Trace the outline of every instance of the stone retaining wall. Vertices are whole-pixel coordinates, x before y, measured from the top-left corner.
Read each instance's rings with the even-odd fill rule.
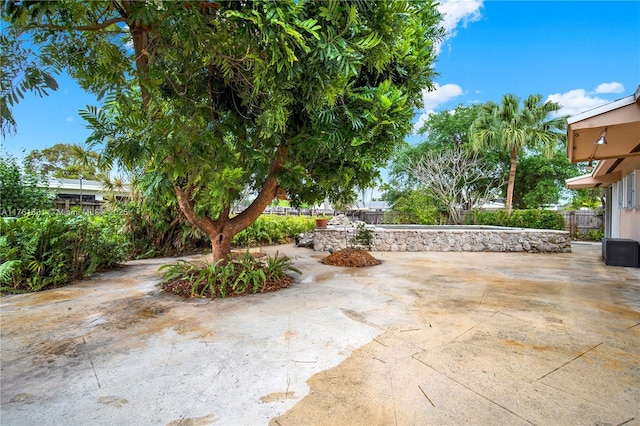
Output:
[[[559,252],[564,253],[571,252],[571,241],[569,233],[565,231],[543,230],[511,228],[473,229],[468,227],[459,229],[451,228],[443,229],[432,228],[428,229],[391,229],[375,228],[373,245],[368,250],[373,251],[485,251],[500,252]],[[332,227],[325,229],[316,229],[314,237],[314,250],[318,251],[339,250],[351,245],[350,243],[356,232],[353,227]]]

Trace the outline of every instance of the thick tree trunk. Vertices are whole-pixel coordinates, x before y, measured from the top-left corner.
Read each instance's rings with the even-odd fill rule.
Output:
[[[230,254],[232,233],[228,238],[229,228],[224,233],[225,227],[228,223],[228,216],[229,212],[227,208],[219,214],[218,220],[213,220],[206,216],[198,216],[195,211],[195,203],[193,199],[191,190],[182,188],[176,185],[174,187],[179,207],[189,221],[207,235],[212,244],[212,249],[213,261],[227,261]]]
[[[506,202],[505,207],[508,214],[510,214],[512,209],[512,205],[513,197],[515,182],[515,178],[517,162],[517,151],[515,147],[511,151],[511,156],[509,176],[508,182]]]
[[[231,246],[232,240],[234,235],[229,232],[229,229],[223,229],[215,235],[207,235],[210,239],[212,248],[212,256],[214,262],[218,261],[227,262],[230,258],[231,250]]]
[[[285,148],[280,148],[271,164],[269,173],[258,196],[245,210],[235,217],[230,218],[230,207],[226,206],[220,213],[217,220],[204,216],[198,216],[195,211],[195,203],[190,189],[186,189],[175,186],[174,188],[180,208],[191,223],[206,233],[212,243],[212,257],[214,262],[219,261],[225,262],[229,260],[231,252],[231,243],[234,236],[252,224],[276,196],[278,185],[276,174],[286,159],[286,152]]]

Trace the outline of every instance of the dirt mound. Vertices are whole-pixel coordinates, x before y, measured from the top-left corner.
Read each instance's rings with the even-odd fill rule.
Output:
[[[381,264],[381,261],[370,255],[366,250],[362,249],[347,248],[333,253],[328,256],[321,261],[324,264],[338,266],[360,267],[369,266],[373,266]]]

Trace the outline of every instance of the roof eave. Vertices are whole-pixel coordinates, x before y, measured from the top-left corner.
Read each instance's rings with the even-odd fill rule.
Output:
[[[603,105],[567,118],[568,125],[599,115],[603,114],[610,111],[630,105],[636,102],[638,98],[640,90],[640,85],[635,94],[626,97]]]

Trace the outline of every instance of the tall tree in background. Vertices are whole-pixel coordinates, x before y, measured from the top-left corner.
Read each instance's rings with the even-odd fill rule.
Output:
[[[482,109],[481,104],[474,104],[469,106],[459,105],[456,108],[431,114],[418,131],[419,134],[426,136],[429,147],[467,147],[469,143],[469,129],[480,113]]]
[[[99,180],[105,178],[106,174],[100,171],[99,164],[100,157],[98,152],[92,151],[79,145],[65,144],[60,143],[48,148],[30,151],[25,158],[25,165],[31,170],[37,173],[58,178],[79,179],[81,175],[83,179],[94,180]]]
[[[512,94],[505,94],[500,105],[490,101],[484,105],[478,118],[472,125],[470,131],[470,138],[472,146],[478,151],[490,147],[496,147],[510,153],[510,165],[505,209],[510,212],[512,207],[517,163],[518,157],[525,149],[539,149],[548,157],[552,156],[558,143],[563,139],[565,122],[565,118],[549,118],[550,114],[560,109],[560,105],[549,101],[542,104],[542,95],[531,95],[524,100],[522,107],[519,98]]]
[[[94,130],[92,141],[106,143],[105,154],[128,168],[143,171],[141,182],[147,190],[172,195],[189,221],[205,232],[211,240],[214,260],[228,258],[232,237],[254,221],[275,196],[278,189],[286,190],[294,204],[329,198],[336,201],[352,198],[354,188],[367,188],[379,175],[378,171],[410,131],[414,108],[420,104],[422,89],[432,87],[434,45],[444,34],[439,25],[440,17],[433,1],[218,1],[166,2],[111,1],[4,2],[4,18],[12,22],[12,31],[30,32],[39,43],[40,55],[63,64],[82,87],[107,98],[102,108],[90,107],[82,114]],[[252,204],[234,217],[230,209],[246,187],[256,194]]]
[[[411,162],[408,171],[420,184],[420,188],[441,205],[446,208],[449,224],[462,224],[464,212],[484,203],[493,197],[496,189],[501,185],[496,172],[488,167],[479,157],[477,153],[468,152],[461,146],[444,148],[438,151],[432,151]]]
[[[469,139],[469,129],[482,110],[482,105],[475,105],[467,106],[459,105],[454,109],[431,114],[419,130],[419,134],[424,135],[425,140],[414,146],[408,146],[398,152],[392,160],[390,167],[389,184],[385,186],[385,199],[392,203],[415,188],[418,183],[412,167],[420,158],[437,156],[441,153],[446,156],[450,155],[449,150],[471,151]],[[495,148],[476,153],[474,157],[483,164],[483,168],[489,172],[485,179],[476,182],[477,189],[484,193],[490,192],[494,189],[495,179],[504,173],[504,179],[499,179],[506,181],[506,171],[508,167],[508,156]]]
[[[393,157],[390,164],[389,183],[383,187],[385,191],[385,199],[392,203],[416,187],[417,182],[414,175],[410,172],[412,169],[411,165],[421,157],[429,155],[434,151],[440,151],[446,148],[465,147],[468,142],[467,132],[470,126],[479,114],[480,106],[476,105],[468,107],[460,105],[453,110],[435,113],[430,115],[417,133],[427,138],[414,146],[406,146],[399,150]]]
[[[514,188],[513,207],[523,209],[535,209],[550,205],[558,204],[563,196],[569,193],[565,186],[565,180],[579,175],[578,165],[569,163],[564,149],[559,146],[550,158],[536,153],[521,156],[518,160],[516,179]]]

